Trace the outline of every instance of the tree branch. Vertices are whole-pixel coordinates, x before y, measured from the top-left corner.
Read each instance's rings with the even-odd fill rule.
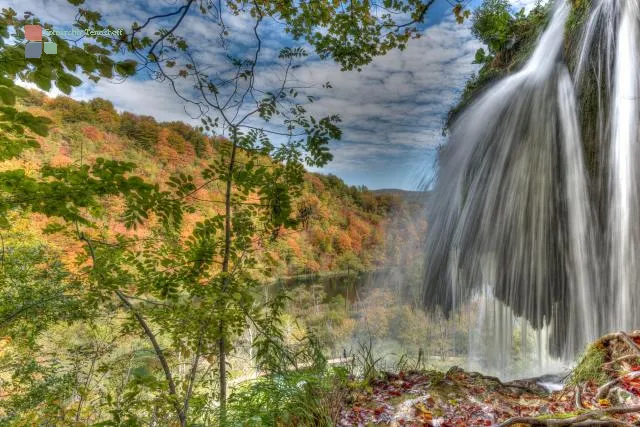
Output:
[[[149,55],[157,62],[158,58],[154,51],[158,44],[162,42],[165,38],[172,34],[178,27],[188,12],[191,6],[195,0],[189,0],[186,5],[182,6],[179,10],[183,8],[182,13],[177,21],[171,29],[165,33],[154,43],[149,51]]]
[[[168,385],[172,403],[182,426],[186,426],[186,418],[182,408],[178,402],[176,389],[172,374],[163,351],[158,343],[155,335],[148,325],[144,318],[135,308],[127,298],[119,289],[113,291],[123,304],[131,311],[148,338],[152,345],[163,370]],[[96,254],[90,239],[85,236],[79,229],[76,222],[76,229],[79,239],[87,244],[92,260],[94,270],[96,265]]]
[[[199,334],[198,343],[195,356],[193,361],[189,375],[188,381],[188,385],[184,400],[183,411],[185,418],[188,413],[190,400],[195,382],[199,360],[201,355],[203,340],[203,329],[201,326]]]

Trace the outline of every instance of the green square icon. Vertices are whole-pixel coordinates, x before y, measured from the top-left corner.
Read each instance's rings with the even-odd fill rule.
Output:
[[[53,42],[45,42],[44,45],[44,53],[47,54],[57,54],[57,44]]]

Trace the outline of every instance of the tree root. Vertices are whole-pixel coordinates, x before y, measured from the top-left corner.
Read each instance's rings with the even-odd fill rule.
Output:
[[[597,389],[596,398],[599,399],[605,398],[608,394],[611,388],[626,379],[632,380],[630,379],[640,378],[640,371],[635,371],[625,375],[624,375],[608,382]]]
[[[629,335],[622,331],[619,334],[620,338],[622,338],[633,351],[639,356],[640,356],[640,346],[638,346],[635,342]]]
[[[608,415],[623,414],[640,412],[640,405],[634,405],[623,407],[614,407],[598,410],[592,410],[570,418],[550,418],[524,417],[513,417],[500,424],[499,427],[505,427],[517,424],[524,424],[534,426],[553,426],[580,425],[584,426],[589,425],[623,425],[628,426],[629,424],[615,419],[607,418],[603,420],[602,418]]]
[[[581,422],[573,424],[573,426],[615,426],[632,427],[633,424],[628,423],[617,420],[613,418],[606,418],[601,420],[588,420]]]
[[[609,362],[604,363],[602,366],[605,368],[611,367],[617,363],[628,360],[636,359],[640,359],[640,355],[636,354],[629,354],[620,357],[616,359]]]
[[[594,344],[600,343],[604,345],[610,341],[616,339],[621,339],[635,352],[640,355],[640,347],[633,340],[633,338],[640,337],[640,331],[635,331],[629,334],[622,332],[617,332],[608,334],[603,336],[599,339]]]
[[[582,403],[581,394],[581,390],[579,386],[576,386],[575,389],[575,405],[578,410],[580,410],[584,409],[584,407]]]
[[[625,343],[634,354],[630,355],[625,355],[602,365],[603,368],[607,368],[621,361],[634,358],[640,358],[640,347],[635,342],[631,336],[623,331],[609,334],[602,337],[599,342],[603,344],[614,339],[619,339],[625,342]],[[613,387],[625,379],[634,379],[640,377],[640,371],[627,374],[612,380],[599,387],[596,394],[596,399],[603,399],[608,395],[612,387]],[[632,332],[633,337],[638,336],[638,331]]]
[[[604,345],[613,340],[620,339],[624,340],[634,351],[640,351],[640,347],[632,339],[640,337],[640,330],[637,331],[634,331],[629,334],[625,332],[613,332],[609,334],[601,336],[594,344],[600,344]],[[628,342],[631,341],[631,343]]]

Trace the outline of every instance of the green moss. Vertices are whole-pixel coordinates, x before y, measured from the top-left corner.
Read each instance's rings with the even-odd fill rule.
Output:
[[[581,29],[589,14],[591,8],[592,0],[572,0],[572,10],[570,15],[567,21],[566,28],[568,34],[573,35],[577,31]]]
[[[589,347],[584,354],[576,367],[573,371],[569,381],[569,385],[575,385],[590,381],[592,381],[599,385],[604,384],[608,379],[607,374],[601,369],[606,360],[606,351],[597,344]]]
[[[606,80],[598,75],[594,68],[588,67],[582,70],[583,74],[580,83],[578,94],[579,111],[582,118],[581,127],[587,171],[591,179],[590,187],[595,189],[602,188],[604,184],[602,180],[607,178],[603,168],[607,163],[606,152],[602,152],[599,124],[598,111],[608,108],[606,97],[602,97],[602,93],[606,93]],[[592,0],[572,0],[573,7],[567,22],[565,34],[565,54],[570,71],[575,75],[582,43],[583,29],[589,17],[592,7]],[[587,61],[600,61],[598,50],[592,50],[591,56]],[[597,198],[603,196],[594,190],[593,197]]]
[[[572,9],[567,21],[565,29],[565,53],[569,63],[570,69],[574,69],[575,65],[582,40],[583,27],[587,20],[591,10],[592,0],[572,0]]]
[[[575,417],[586,411],[575,411],[577,412],[555,413],[541,415],[537,417],[536,418],[540,420],[553,419],[566,419]]]

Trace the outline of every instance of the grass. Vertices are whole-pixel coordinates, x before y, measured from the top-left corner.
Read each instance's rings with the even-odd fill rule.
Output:
[[[227,426],[276,426],[280,425],[329,427],[335,425],[343,401],[347,390],[345,386],[347,377],[345,368],[332,368],[323,369],[310,369],[277,374],[255,380],[235,390],[228,400]]]
[[[597,344],[593,344],[587,349],[576,367],[573,371],[568,383],[570,385],[576,385],[590,381],[592,381],[599,385],[604,384],[608,379],[607,374],[602,370],[602,366],[606,361],[606,352],[602,347]]]

